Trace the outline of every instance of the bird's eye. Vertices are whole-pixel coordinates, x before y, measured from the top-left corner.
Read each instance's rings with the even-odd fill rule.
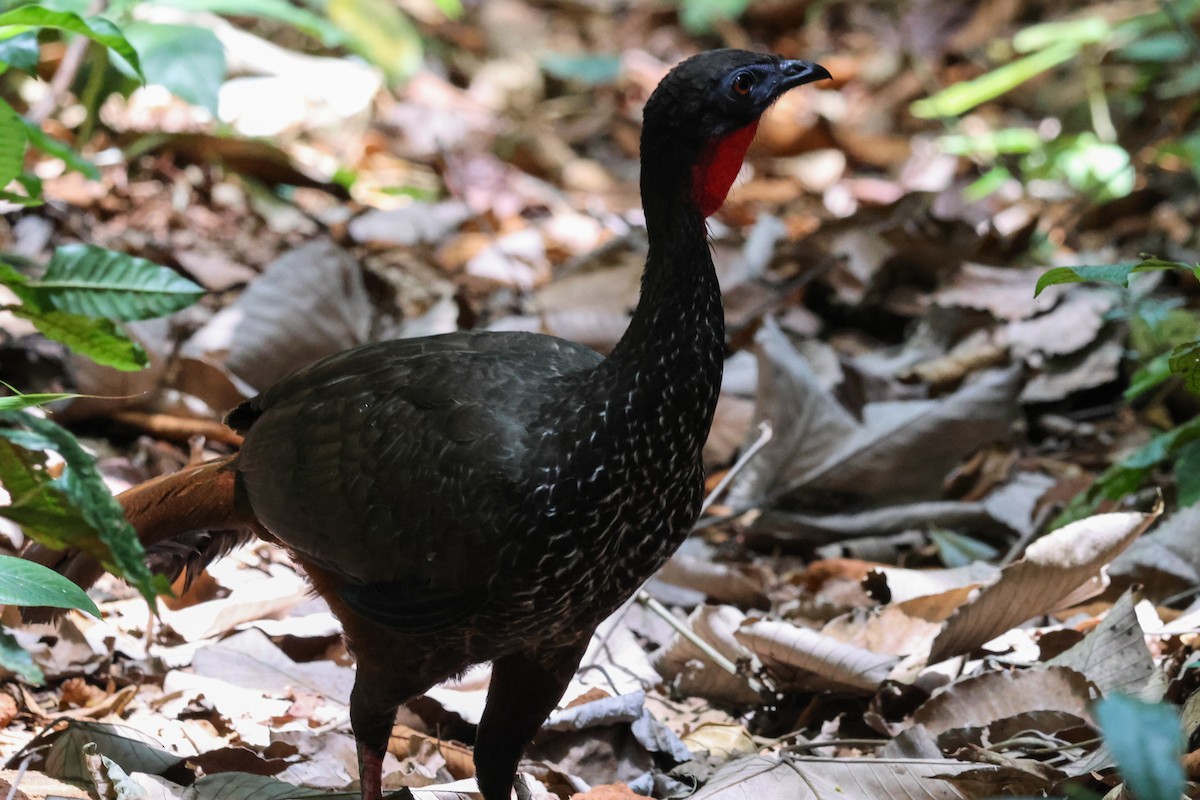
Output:
[[[734,93],[740,96],[748,95],[753,88],[755,83],[755,78],[751,73],[743,71],[736,74],[733,79],[731,86]]]

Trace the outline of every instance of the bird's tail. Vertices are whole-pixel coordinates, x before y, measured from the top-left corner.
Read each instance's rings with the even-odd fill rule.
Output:
[[[183,574],[187,586],[212,561],[252,538],[259,527],[236,484],[235,455],[191,467],[144,482],[121,493],[117,498],[147,554],[147,561],[152,570],[165,575],[173,581]],[[76,550],[58,551],[39,544],[29,544],[22,553],[22,557],[52,568],[83,588],[91,586],[106,570],[92,555]],[[28,609],[22,613],[28,621],[47,620],[55,615],[49,609]]]

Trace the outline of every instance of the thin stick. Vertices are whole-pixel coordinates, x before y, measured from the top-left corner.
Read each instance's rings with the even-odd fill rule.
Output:
[[[656,599],[642,588],[636,596],[638,602],[659,616],[671,626],[678,634],[687,640],[722,669],[732,675],[741,675],[736,664],[714,648],[684,624]]]
[[[704,500],[701,507],[701,516],[705,512],[730,484],[732,480],[762,449],[771,439],[773,435],[773,427],[769,421],[763,420],[758,427],[758,437],[742,454],[713,490],[708,495]]]

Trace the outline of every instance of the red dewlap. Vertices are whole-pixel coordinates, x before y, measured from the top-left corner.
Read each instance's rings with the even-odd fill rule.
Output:
[[[748,148],[754,137],[758,127],[758,120],[718,139],[711,140],[693,169],[693,197],[704,217],[712,215],[720,208],[740,170]]]

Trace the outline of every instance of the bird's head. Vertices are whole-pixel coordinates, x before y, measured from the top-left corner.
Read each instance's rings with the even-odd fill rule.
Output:
[[[687,185],[691,199],[705,217],[715,212],[723,202],[741,166],[762,114],[773,102],[789,89],[831,76],[824,67],[808,61],[784,59],[732,48],[701,53],[680,63],[662,80],[645,105],[642,140],[643,198]]]

